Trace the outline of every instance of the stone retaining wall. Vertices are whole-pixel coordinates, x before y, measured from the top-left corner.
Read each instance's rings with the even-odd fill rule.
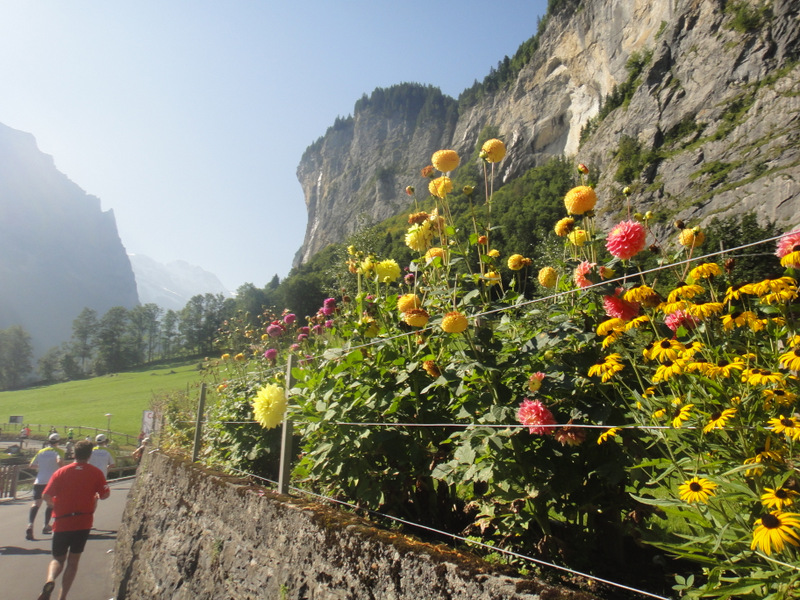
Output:
[[[589,594],[504,575],[476,557],[374,527],[356,516],[291,496],[283,496],[241,480],[208,471],[184,460],[156,452],[146,457],[130,495],[119,532],[114,564],[115,600],[224,600],[342,600],[369,599],[392,600],[539,600],[594,600]]]

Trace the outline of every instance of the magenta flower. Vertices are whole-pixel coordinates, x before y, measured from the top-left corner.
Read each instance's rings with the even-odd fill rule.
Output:
[[[537,400],[531,400],[524,398],[517,412],[517,420],[523,425],[528,426],[530,434],[548,435],[553,433],[554,428],[549,426],[555,425],[556,421],[553,415],[548,408],[543,405],[541,401]]]
[[[683,326],[687,330],[692,330],[698,325],[699,320],[682,309],[673,312],[666,316],[665,323],[673,332],[677,331],[679,327]]]
[[[310,328],[307,326],[303,326],[298,329],[298,333],[308,335],[310,332]]]
[[[587,274],[591,272],[595,264],[587,261],[582,261],[576,268],[574,274],[574,280],[575,284],[582,288],[593,285],[593,282],[586,277]]]
[[[291,352],[295,352],[300,349],[300,344],[296,343],[294,343],[290,345],[289,349]]]
[[[603,305],[606,313],[609,317],[618,318],[627,321],[632,319],[638,315],[641,307],[638,303],[626,301],[620,297],[623,289],[618,287],[614,295],[607,295],[603,297]]]
[[[777,243],[777,248],[775,253],[777,257],[782,259],[789,254],[795,252],[800,251],[800,228],[786,234],[779,239]],[[787,267],[800,268],[800,264],[791,262],[785,265],[782,260],[782,264]]]
[[[329,329],[333,327],[334,325],[334,321],[332,320],[326,320],[324,324],[324,327]]]
[[[607,237],[606,249],[615,257],[624,260],[630,259],[646,247],[646,230],[643,224],[636,221],[629,220],[617,224],[610,232]]]
[[[277,322],[273,322],[266,328],[266,332],[269,336],[273,338],[281,336],[285,331],[284,327]]]
[[[264,357],[268,360],[272,362],[276,360],[278,354],[278,350],[274,348],[268,348],[264,353]]]
[[[297,335],[297,341],[300,342],[301,342],[307,339],[308,338],[308,334],[306,333],[301,333]]]
[[[319,334],[323,333],[323,328],[321,325],[317,324],[312,327],[312,330],[314,334]]]
[[[293,313],[289,313],[285,315],[284,314],[283,320],[285,324],[289,325],[293,324],[296,320],[296,315]]]

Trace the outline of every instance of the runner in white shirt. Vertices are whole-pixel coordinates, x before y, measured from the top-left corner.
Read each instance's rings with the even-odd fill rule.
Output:
[[[37,469],[37,476],[34,482],[33,491],[33,503],[30,509],[28,526],[26,530],[26,540],[33,540],[33,524],[42,502],[42,493],[55,471],[63,465],[64,453],[58,446],[60,439],[59,433],[52,433],[49,437],[49,445],[40,450],[31,461],[30,466]],[[45,512],[45,519],[42,534],[50,534],[52,530],[50,523],[52,509],[48,506]]]
[[[106,435],[102,434],[98,434],[95,439],[96,444],[89,459],[89,463],[100,469],[107,478],[109,468],[115,464],[115,461],[112,452],[107,448],[108,442]]]

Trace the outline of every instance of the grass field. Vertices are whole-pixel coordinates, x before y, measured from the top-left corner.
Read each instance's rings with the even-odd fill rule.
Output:
[[[45,433],[51,425],[58,427],[86,427],[106,430],[109,422],[106,415],[111,413],[110,428],[113,432],[124,433],[136,436],[140,432],[143,411],[149,409],[154,396],[171,391],[188,391],[199,396],[199,387],[203,374],[198,368],[198,360],[175,363],[155,369],[129,372],[8,392],[0,392],[0,427],[8,431],[9,416],[22,416],[25,423],[30,423],[33,435],[39,433],[39,424]]]

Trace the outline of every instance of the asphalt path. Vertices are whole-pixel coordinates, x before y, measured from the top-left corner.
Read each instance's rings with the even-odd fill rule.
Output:
[[[26,541],[25,534],[33,494],[29,491],[17,495],[17,500],[0,500],[0,595],[3,599],[26,600],[36,600],[46,579],[47,568],[51,559],[51,535],[42,535],[44,503],[40,509],[34,525],[34,541]],[[79,565],[78,573],[69,594],[69,599],[92,600],[113,600],[112,574],[113,554],[118,530],[128,495],[133,483],[132,478],[108,482],[112,492],[108,499],[99,501],[94,518],[94,525]],[[61,584],[59,578],[52,598],[57,599]]]

